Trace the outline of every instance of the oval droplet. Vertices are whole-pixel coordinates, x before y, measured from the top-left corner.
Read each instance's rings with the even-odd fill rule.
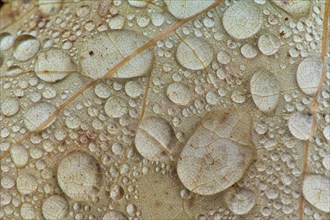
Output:
[[[257,33],[261,29],[263,22],[263,15],[261,10],[260,10],[258,5],[250,1],[240,1],[236,2],[225,11],[223,18],[223,25],[228,34],[233,37],[237,39],[245,39],[251,37]]]
[[[315,95],[316,93],[321,80],[322,72],[322,62],[320,58],[313,57],[309,57],[305,59],[299,64],[296,74],[297,80],[299,88],[306,94],[309,95]]]
[[[170,153],[169,145],[171,141],[171,137],[173,134],[172,127],[168,123],[168,122],[161,118],[153,117],[147,117],[140,124],[136,134],[135,140],[135,144],[136,148],[141,155],[145,158],[152,161],[160,161],[164,162],[168,161]]]
[[[75,151],[68,154],[60,163],[58,167],[57,174],[57,180],[60,187],[66,195],[73,199],[77,201],[90,201],[93,195],[95,196],[102,184],[102,177],[101,168],[97,160],[92,156],[82,151]]]
[[[113,68],[147,42],[147,38],[133,31],[123,30],[113,30],[108,32],[102,32],[85,41],[78,47],[80,60],[80,72],[94,79],[106,76]],[[151,69],[153,62],[153,58],[154,56],[151,49],[146,49],[127,62],[120,68],[118,70],[107,77],[120,78],[129,78],[143,76]]]
[[[29,35],[20,35],[15,41],[13,47],[13,55],[16,60],[21,61],[26,61],[32,58],[36,55],[39,50],[40,46],[40,42],[33,36]]]
[[[215,2],[217,0],[206,0],[208,1],[201,0],[203,1],[197,0],[199,1],[193,0],[187,0],[183,1],[177,0],[165,0],[165,2],[169,11],[172,15],[178,19],[184,19],[192,16],[202,11]]]
[[[212,62],[214,54],[212,47],[204,40],[200,39],[196,37],[189,37],[185,39],[179,44],[179,45],[176,52],[176,57],[179,63],[184,67],[191,70],[199,70],[204,69]]]
[[[251,92],[253,100],[256,105],[261,111],[265,112],[269,112],[275,109],[277,105],[279,97],[280,91],[280,84],[275,75],[267,71],[261,71],[258,73],[254,74],[250,82]]]
[[[76,73],[76,66],[72,61],[70,55],[67,54],[64,50],[57,48],[52,48],[48,50],[40,52],[37,56],[35,67],[35,71],[37,76],[44,81],[49,82],[56,82],[63,79],[69,74]]]

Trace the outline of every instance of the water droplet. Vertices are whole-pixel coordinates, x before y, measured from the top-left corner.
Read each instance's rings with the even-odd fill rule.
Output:
[[[131,6],[135,7],[142,8],[146,7],[148,4],[148,2],[147,1],[135,0],[128,0],[128,2]]]
[[[310,174],[306,175],[303,181],[303,194],[305,199],[311,204],[318,209],[324,212],[329,213],[330,213],[330,196],[329,198],[330,192],[330,180],[328,177],[318,174]]]
[[[227,192],[225,193],[224,198],[225,201],[230,210],[235,214],[239,215],[243,215],[248,213],[253,207],[255,204],[255,197],[254,193],[250,190],[245,188],[240,188],[238,189],[231,189]]]
[[[53,195],[44,200],[42,206],[42,213],[45,219],[48,220],[57,220],[64,219],[67,215],[69,211],[69,206],[67,201],[61,196],[57,195]]]
[[[186,188],[198,194],[205,195],[211,195],[222,191],[229,187],[240,179],[249,165],[252,161],[252,150],[245,146],[237,144],[226,138],[230,136],[234,128],[239,130],[237,121],[233,123],[227,121],[229,112],[225,114],[218,112],[211,112],[202,118],[201,126],[197,128],[186,144],[180,156],[177,167],[178,176]]]
[[[319,58],[313,57],[309,57],[305,59],[299,64],[296,74],[299,88],[306,94],[309,95],[315,95],[316,92],[320,83],[322,72],[322,62]]]
[[[259,109],[264,112],[268,112],[274,110],[276,107],[278,102],[280,89],[279,86],[280,84],[276,77],[271,73],[267,71],[259,71],[261,72],[255,74],[252,78],[250,82],[251,90],[252,97],[254,102]]]
[[[168,123],[168,122],[161,118],[152,117],[148,117],[143,120],[139,126],[135,139],[135,144],[136,148],[141,155],[145,158],[152,161],[161,161],[163,162],[168,161],[170,152],[169,145],[171,141],[171,136],[173,135],[171,126]]]
[[[143,92],[144,91],[142,87],[139,82],[135,81],[130,81],[125,84],[125,91],[128,96],[132,98],[136,98],[140,96]]]
[[[108,25],[110,29],[115,30],[119,30],[123,28],[125,21],[125,17],[121,15],[118,15],[114,17],[109,20]]]
[[[90,201],[97,193],[102,184],[102,175],[100,166],[97,160],[92,156],[82,151],[74,151],[67,155],[60,163],[58,167],[57,174],[57,180],[59,185],[65,194],[71,198],[77,201]]]
[[[40,128],[39,127],[44,124],[55,111],[56,109],[51,104],[43,102],[42,102],[33,106],[26,110],[23,116],[23,118],[26,128],[31,131],[39,131],[44,129],[48,127],[56,120],[55,118],[51,120],[45,125]]]
[[[215,2],[215,0],[202,1],[188,0],[184,1],[172,0],[165,0],[165,2],[167,6],[169,11],[172,15],[178,19],[182,19],[187,18],[196,14],[203,10]]]
[[[39,50],[40,46],[40,42],[33,36],[29,35],[20,35],[15,41],[13,47],[13,55],[16,60],[21,61],[26,61],[32,58],[36,55]]]
[[[9,33],[5,32],[0,34],[0,50],[3,51],[10,49],[13,44],[14,40],[14,37]]]
[[[261,28],[263,24],[263,16],[262,12],[257,5],[249,1],[240,1],[235,3],[226,10],[223,17],[223,25],[228,34],[237,39],[245,39],[251,37],[257,33]]]
[[[28,194],[32,193],[37,189],[38,185],[38,183],[36,177],[31,174],[25,173],[21,173],[17,178],[16,185],[17,183],[17,190],[22,194]]]
[[[293,136],[300,140],[307,140],[310,138],[310,134],[312,126],[313,119],[312,116],[305,114],[300,113],[296,113],[291,116],[288,121],[288,126],[290,131]]]
[[[190,89],[184,84],[177,82],[173,82],[175,83],[170,84],[167,89],[166,92],[167,95],[170,100],[174,103],[180,105],[187,105],[190,101],[192,99],[192,95]]]
[[[282,1],[276,0],[271,0],[272,3],[281,8],[293,17],[296,18],[298,18],[303,17],[308,15],[311,7],[311,3],[310,0],[301,1],[291,0]]]
[[[225,51],[221,51],[217,54],[217,58],[218,62],[225,65],[230,63],[231,59],[230,55]]]
[[[14,98],[2,98],[1,103],[0,109],[2,114],[8,117],[10,117],[14,115],[20,110],[20,106],[18,101]]]
[[[213,59],[214,53],[212,47],[204,40],[194,37],[188,37],[188,38],[182,41],[178,47],[176,53],[176,57],[179,63],[184,67],[191,70],[199,70],[204,69],[210,64]]]
[[[272,34],[263,34],[265,35],[261,35],[258,40],[258,47],[259,49],[263,54],[268,56],[271,55],[275,54],[279,49],[280,47],[280,41],[278,37]]]
[[[113,210],[108,212],[103,216],[102,220],[112,220],[114,219],[119,220],[128,220],[127,216],[126,216],[121,212],[119,211],[115,211]]]
[[[29,159],[29,155],[27,149],[22,145],[14,145],[10,150],[11,157],[13,161],[17,167],[23,167],[27,164]]]
[[[127,112],[127,105],[125,101],[126,100],[121,99],[118,97],[110,97],[106,102],[104,107],[105,111],[106,114],[111,117],[115,118],[119,118],[126,114]]]
[[[67,54],[64,50],[57,48],[51,48],[51,49],[39,53],[37,57],[35,67],[35,71],[37,76],[44,81],[49,82],[55,82],[59,81],[63,79],[69,74],[77,73],[76,72],[76,66],[72,61],[69,54]]]
[[[80,64],[80,69],[82,73],[94,79],[105,76],[115,66],[126,57],[135,51],[147,41],[147,38],[133,31],[129,31],[115,30],[117,31],[106,32],[102,32],[89,39],[82,43],[78,49],[79,50]],[[129,61],[110,77],[117,78],[130,78],[145,75],[151,68],[153,61],[153,54],[151,49],[146,49],[138,55],[133,58]]]

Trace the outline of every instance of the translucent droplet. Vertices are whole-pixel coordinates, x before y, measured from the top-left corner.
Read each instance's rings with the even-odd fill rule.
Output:
[[[192,98],[192,94],[189,88],[184,84],[177,82],[176,82],[169,85],[166,91],[166,93],[169,99],[174,103],[180,105],[187,105],[190,101]]]
[[[161,161],[163,162],[168,161],[170,152],[169,145],[171,141],[171,137],[173,134],[172,129],[168,123],[168,122],[161,118],[152,117],[148,117],[143,120],[139,126],[135,139],[135,144],[136,148],[141,155],[145,158],[152,161]]]
[[[215,2],[215,0],[202,1],[188,0],[183,1],[173,0],[165,0],[165,2],[167,6],[170,13],[178,19],[182,19],[187,18],[194,15],[203,10]]]
[[[232,189],[227,192],[224,196],[225,201],[230,210],[235,214],[239,215],[243,215],[246,214],[254,207],[255,203],[255,197],[254,193],[250,190],[245,188],[242,188],[238,189]]]
[[[299,88],[306,94],[309,95],[315,95],[316,92],[320,83],[322,72],[322,63],[321,59],[314,57],[309,57],[305,59],[299,64],[296,74]]]
[[[4,32],[0,34],[0,50],[3,51],[10,49],[14,42],[14,38],[10,33]]]
[[[310,134],[312,126],[313,120],[312,116],[305,114],[300,113],[296,113],[291,116],[288,121],[288,126],[290,131],[293,136],[300,140],[307,140],[310,138]]]
[[[279,49],[280,47],[280,41],[278,37],[272,34],[263,34],[265,35],[261,35],[258,40],[258,47],[259,49],[263,54],[268,56],[271,55],[275,54]]]
[[[35,67],[35,71],[37,76],[44,81],[49,82],[56,82],[65,78],[68,74],[72,74],[76,73],[76,66],[72,61],[70,55],[65,52],[64,50],[57,48],[51,48],[51,49],[39,53],[37,57]]]
[[[194,37],[188,37],[188,38],[182,41],[178,47],[177,51],[176,52],[176,57],[179,63],[184,67],[191,70],[199,70],[204,69],[210,64],[213,59],[214,53],[212,47],[205,41],[201,39]]]
[[[252,98],[257,107],[262,111],[267,112],[274,110],[276,107],[278,102],[280,90],[280,84],[276,77],[272,73],[265,71],[259,71],[261,72],[255,74],[252,78],[250,82]]]
[[[303,181],[303,194],[305,199],[311,204],[318,209],[324,212],[329,213],[330,213],[330,205],[329,207],[330,201],[330,178],[319,174],[309,174],[307,175],[306,175]]]
[[[140,47],[147,41],[147,38],[133,31],[115,30],[117,31],[102,32],[96,35],[92,38],[90,38],[83,42],[78,49],[79,50],[80,64],[80,71],[84,74],[94,79],[105,76],[115,66],[129,55],[130,55]],[[153,61],[153,54],[151,49],[146,49],[126,63],[109,77],[118,78],[130,78],[145,75],[151,68]]]
[[[245,39],[251,37],[258,32],[261,28],[263,24],[263,16],[262,12],[257,5],[249,1],[240,1],[236,2],[225,11],[223,18],[223,25],[228,34],[237,39]]]
[[[26,110],[23,116],[23,118],[26,128],[31,131],[39,131],[44,129],[50,126],[56,119],[57,118],[54,118],[50,119],[51,115],[55,112],[56,109],[50,104],[45,102],[41,102],[33,106]]]
[[[20,35],[15,41],[13,47],[13,55],[16,60],[21,61],[26,61],[32,58],[36,55],[39,50],[40,46],[40,42],[33,36],[29,35]]]
[[[59,185],[65,194],[71,198],[77,201],[91,201],[93,195],[95,196],[102,184],[102,175],[100,166],[97,160],[92,156],[82,151],[74,151],[67,155],[60,163],[58,167],[57,174],[57,180]]]

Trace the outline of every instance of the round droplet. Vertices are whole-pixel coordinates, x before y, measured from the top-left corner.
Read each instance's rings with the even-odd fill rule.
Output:
[[[29,155],[27,149],[22,145],[14,145],[10,150],[11,157],[13,161],[17,167],[24,167],[27,163],[29,159]]]
[[[238,122],[234,123],[230,123],[227,119],[230,114],[230,111],[223,115],[221,112],[211,112],[202,118],[201,125],[195,131],[186,144],[181,153],[177,166],[178,175],[181,181],[186,188],[195,193],[202,195],[211,195],[223,191],[235,183],[241,178],[252,161],[253,153],[249,147],[238,144],[228,139],[233,131],[235,129],[239,131],[241,127]]]
[[[330,182],[330,178],[319,174],[309,174],[307,175],[306,175],[303,181],[303,194],[305,199],[312,205],[318,209],[324,212],[329,213],[330,211]]]
[[[326,170],[330,170],[330,154],[329,154],[325,156],[324,157],[322,160],[322,164]]]
[[[63,79],[69,74],[76,73],[76,67],[74,63],[72,61],[69,54],[67,54],[64,50],[57,48],[52,48],[48,50],[40,52],[37,57],[35,67],[35,71],[37,76],[44,81],[49,82],[55,82]]]
[[[29,35],[20,35],[15,41],[13,47],[13,55],[17,61],[26,61],[32,58],[36,55],[39,50],[40,46],[40,42],[33,36]]]
[[[1,187],[5,189],[10,189],[15,185],[15,181],[12,177],[8,176],[1,176]]]
[[[176,0],[165,0],[165,2],[169,11],[172,15],[178,19],[182,19],[190,17],[202,11],[208,7],[216,1],[216,0],[199,1],[193,0],[186,0],[182,1]]]
[[[27,203],[23,203],[21,206],[20,211],[21,216],[24,220],[28,220],[35,219],[36,215],[36,213],[35,209],[31,204]]]
[[[24,123],[27,129],[31,131],[40,131],[50,126],[57,119],[55,118],[51,118],[51,117],[55,112],[56,111],[55,107],[50,104],[45,102],[41,102],[33,106],[26,110],[23,116]]]
[[[114,200],[119,200],[124,196],[124,192],[123,188],[119,185],[115,184],[117,185],[114,185],[111,189],[110,194],[110,198],[112,198]]]
[[[268,56],[271,55],[275,54],[279,49],[281,44],[279,38],[276,36],[272,34],[263,34],[265,35],[261,35],[258,40],[258,47],[259,49],[263,54]]]
[[[123,28],[125,21],[125,17],[122,15],[116,15],[116,16],[110,19],[108,23],[110,29],[115,30],[119,30]]]
[[[291,133],[294,137],[300,140],[308,140],[310,137],[311,128],[312,128],[313,119],[311,115],[304,114],[300,113],[296,113],[291,116],[288,121],[288,126]]]
[[[115,118],[119,118],[126,114],[127,110],[127,105],[125,101],[119,97],[110,97],[106,102],[104,107],[105,111],[106,114],[111,117]]]
[[[323,134],[327,141],[330,141],[330,125],[329,125],[323,129]]]
[[[128,2],[131,6],[135,7],[142,8],[146,7],[148,4],[148,2],[144,0],[143,1],[139,0],[128,0]]]
[[[188,38],[182,41],[178,47],[176,53],[176,57],[179,63],[184,67],[191,70],[199,70],[204,69],[212,62],[214,54],[212,47],[204,40],[199,38],[193,37],[188,37]]]
[[[4,32],[0,34],[0,50],[3,51],[10,49],[13,44],[14,40],[14,38],[10,33]]]
[[[276,0],[271,0],[271,2],[285,11],[292,16],[292,17],[297,18],[303,17],[308,15],[312,4],[311,4],[310,0],[299,1],[295,0],[288,0],[284,1]]]
[[[257,4],[249,1],[240,1],[235,3],[226,10],[223,17],[223,23],[224,27],[228,34],[237,39],[245,39],[251,37],[257,33],[261,29],[263,22],[263,15]]]
[[[57,195],[54,195],[50,197],[46,199],[45,199],[42,205],[42,213],[45,219],[48,220],[59,220],[64,219],[67,215],[69,211],[69,206],[67,201],[61,196]]]
[[[244,44],[241,48],[241,52],[244,57],[250,59],[251,59],[257,56],[258,51],[257,51],[256,47],[250,44]]]
[[[18,112],[20,108],[19,103],[15,98],[5,98],[2,100],[0,100],[1,101],[1,105],[0,107],[2,114],[8,117],[10,117],[14,115]]]
[[[177,82],[176,82],[169,85],[166,91],[166,93],[169,99],[174,103],[180,105],[187,105],[190,101],[192,98],[192,93],[189,88],[189,87],[184,84]]]
[[[73,199],[77,201],[90,201],[92,197],[96,195],[102,185],[102,177],[101,168],[97,160],[92,156],[82,151],[75,151],[68,154],[60,163],[58,167],[57,174],[57,180],[60,187],[66,195]]]
[[[314,57],[309,57],[305,59],[299,64],[296,74],[299,88],[306,94],[309,95],[315,95],[317,91],[318,87],[320,83],[322,72],[322,63],[321,59]]]
[[[31,174],[25,173],[23,173],[18,176],[16,184],[17,186],[17,190],[22,194],[28,194],[32,193],[37,189],[38,185],[38,183],[36,177]]]
[[[259,71],[261,72],[254,74],[250,82],[251,92],[253,100],[256,105],[260,110],[264,112],[268,112],[274,110],[276,107],[278,102],[280,91],[280,84],[276,77],[271,73],[267,71]]]
[[[49,15],[57,13],[61,8],[63,3],[63,0],[39,0],[37,5],[39,6],[39,11],[44,15]]]
[[[121,30],[114,30],[116,31],[102,32],[88,39],[78,46],[80,62],[80,72],[94,79],[103,77],[124,59],[130,55],[147,42],[147,38],[133,31]],[[128,61],[115,72],[108,76],[110,77],[117,78],[129,78],[143,76],[151,69],[153,62],[153,58],[154,56],[151,49],[145,49],[145,50],[132,58]]]
[[[266,3],[268,1],[266,0],[254,0],[255,3],[262,5]]]
[[[103,217],[102,220],[126,220],[128,219],[127,216],[126,216],[121,212],[112,210],[112,211],[107,212]]]
[[[109,98],[111,93],[110,94],[110,89],[109,85],[108,85],[104,83],[100,83],[96,85],[95,89],[95,93],[98,97],[103,98]]]
[[[171,141],[171,137],[173,133],[172,129],[168,122],[161,118],[153,117],[148,117],[143,120],[139,126],[135,139],[135,144],[136,148],[141,155],[145,158],[152,161],[161,161],[163,162],[168,161],[170,153],[169,145]]]
[[[143,93],[143,89],[139,82],[134,81],[130,81],[125,84],[125,90],[126,94],[132,98],[136,98],[142,94]]]
[[[231,59],[231,58],[227,52],[225,51],[220,51],[217,55],[217,59],[220,64],[224,64],[225,65],[230,63]]]
[[[224,199],[228,207],[234,214],[241,215],[247,214],[253,207],[255,204],[255,197],[254,193],[250,190],[245,188],[242,188],[238,189],[231,189],[224,195]]]

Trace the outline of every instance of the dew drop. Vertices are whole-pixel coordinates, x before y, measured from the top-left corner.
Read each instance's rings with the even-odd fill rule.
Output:
[[[251,37],[257,33],[261,29],[263,22],[263,16],[262,12],[257,5],[249,1],[240,1],[235,3],[226,10],[223,17],[223,25],[228,34],[233,37],[237,39],[245,39]]]
[[[210,64],[213,59],[214,53],[212,47],[204,40],[194,37],[188,37],[188,38],[182,41],[178,47],[176,53],[176,57],[179,63],[184,67],[191,70],[199,70],[204,69]]]
[[[39,50],[40,46],[40,42],[34,37],[30,35],[20,35],[15,41],[13,47],[13,55],[16,60],[21,61],[26,61],[32,58],[36,55]]]

